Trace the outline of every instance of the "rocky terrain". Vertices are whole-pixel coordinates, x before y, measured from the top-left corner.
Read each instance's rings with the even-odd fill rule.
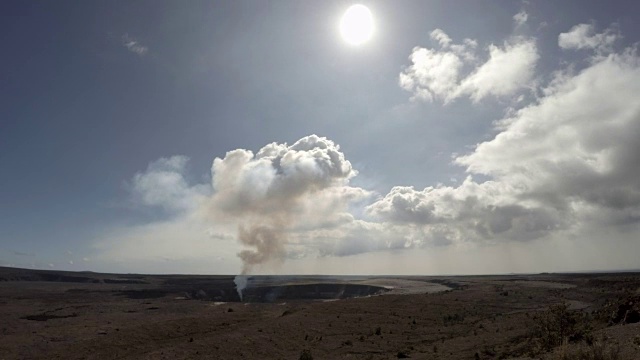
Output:
[[[312,276],[290,277],[251,277],[241,303],[231,276],[135,275],[61,272],[0,268],[0,359],[392,359],[401,358],[426,359],[640,359],[640,274],[630,273],[602,274],[557,274],[447,277],[332,277]]]

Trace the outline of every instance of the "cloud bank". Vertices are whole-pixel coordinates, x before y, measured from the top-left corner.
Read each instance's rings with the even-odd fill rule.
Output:
[[[605,54],[615,39],[608,30],[598,35],[581,24],[559,36],[559,46],[565,49],[592,49],[601,52],[578,71],[572,63],[554,73],[553,78],[540,87],[533,71],[540,56],[534,39],[513,38],[500,45],[489,45],[487,60],[479,61],[477,42],[467,39],[457,45],[443,30],[434,30],[430,36],[440,49],[415,48],[410,55],[411,65],[400,73],[400,87],[413,93],[413,99],[448,102],[465,95],[477,102],[489,97],[512,97],[525,88],[535,88],[539,96],[494,122],[495,137],[475,145],[472,151],[454,158],[453,163],[464,168],[469,176],[457,186],[436,185],[421,189],[397,185],[384,195],[351,185],[358,172],[335,142],[313,134],[290,144],[273,142],[255,152],[240,148],[213,160],[210,184],[189,184],[186,176],[187,158],[178,156],[160,159],[132,178],[131,190],[136,203],[165,210],[169,220],[122,229],[103,240],[101,251],[111,257],[130,257],[150,250],[155,258],[171,254],[175,260],[187,259],[195,253],[205,258],[238,256],[241,263],[228,263],[229,269],[239,265],[243,274],[272,268],[286,259],[297,267],[312,259],[329,259],[359,255],[367,259],[374,254],[409,254],[403,250],[410,249],[437,263],[437,253],[452,259],[457,254],[471,262],[473,250],[488,257],[477,263],[496,272],[489,259],[505,251],[528,262],[520,268],[515,260],[512,269],[537,270],[534,255],[546,268],[562,269],[560,257],[544,258],[544,250],[552,246],[570,253],[579,251],[584,261],[576,261],[568,270],[591,265],[605,267],[596,254],[606,254],[618,267],[634,263],[625,254],[640,249],[635,235],[640,229],[640,96],[640,60],[635,47]],[[472,272],[471,267],[459,264],[459,272]],[[526,16],[517,16],[515,22],[526,22]]]
[[[519,110],[512,116],[496,122],[499,133],[494,139],[478,144],[472,153],[455,158],[455,163],[465,167],[470,176],[458,187],[439,186],[418,190],[408,187],[397,187],[366,209],[380,221],[424,226],[428,233],[446,231],[449,242],[480,241],[526,241],[565,231],[585,231],[594,226],[637,225],[640,213],[640,185],[638,169],[640,164],[640,101],[636,96],[640,91],[640,71],[635,50],[606,57],[574,76],[554,80],[553,86],[543,90],[547,94],[537,102]],[[472,176],[481,176],[490,180],[475,182]]]

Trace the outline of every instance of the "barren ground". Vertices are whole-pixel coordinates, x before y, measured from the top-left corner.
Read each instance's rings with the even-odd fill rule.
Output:
[[[256,278],[247,303],[238,302],[231,276],[160,276],[54,272],[0,268],[0,335],[0,359],[299,359],[303,350],[308,350],[314,359],[393,359],[405,356],[414,359],[447,359],[554,358],[554,353],[534,351],[535,339],[532,333],[538,318],[551,305],[565,303],[572,313],[585,317],[591,327],[590,333],[595,342],[620,349],[620,359],[640,359],[640,323],[625,324],[611,323],[611,314],[620,304],[640,295],[640,274],[557,274],[462,277],[388,277],[322,278],[318,277]],[[362,295],[380,291],[385,294],[325,301],[340,297]],[[563,351],[580,345],[578,340],[563,347]]]

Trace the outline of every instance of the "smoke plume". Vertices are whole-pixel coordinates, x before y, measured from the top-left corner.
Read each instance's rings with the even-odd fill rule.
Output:
[[[247,287],[248,281],[248,277],[244,275],[238,275],[234,278],[234,282],[236,286],[236,289],[240,298],[240,301],[243,301],[243,292],[246,287]]]
[[[250,248],[246,250],[241,251],[238,255],[243,262],[242,274],[246,274],[250,272],[251,268],[256,265],[272,260],[276,261],[282,259],[285,254],[285,249],[284,244],[286,240],[284,229],[282,226],[252,224],[248,227],[240,226],[238,234],[238,239],[240,243]]]
[[[287,256],[287,246],[296,228],[320,221],[326,222],[343,215],[339,210],[346,208],[348,202],[366,193],[360,189],[349,187],[348,180],[357,174],[338,147],[333,141],[311,134],[297,141],[292,145],[273,143],[265,146],[256,153],[241,149],[228,152],[224,158],[216,158],[213,163],[212,172],[214,190],[213,203],[216,216],[226,218],[238,224],[237,240],[246,248],[237,254],[243,263],[241,275],[250,274],[254,268],[283,261]],[[240,296],[247,283],[236,277]]]

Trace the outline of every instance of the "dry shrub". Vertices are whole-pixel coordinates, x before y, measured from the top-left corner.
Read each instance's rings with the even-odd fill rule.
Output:
[[[541,352],[550,351],[559,346],[568,342],[572,343],[584,340],[590,345],[593,341],[591,333],[592,329],[587,315],[580,312],[570,311],[565,303],[557,305],[554,305],[541,314],[534,316],[530,336],[534,346],[535,352]]]
[[[299,360],[313,360],[313,356],[311,355],[311,351],[306,349],[304,350],[303,350],[299,358]]]
[[[554,359],[559,360],[619,360],[620,347],[618,345],[612,346],[607,345],[605,342],[596,342],[590,346],[586,345],[582,345],[569,350],[565,344],[554,353]]]

